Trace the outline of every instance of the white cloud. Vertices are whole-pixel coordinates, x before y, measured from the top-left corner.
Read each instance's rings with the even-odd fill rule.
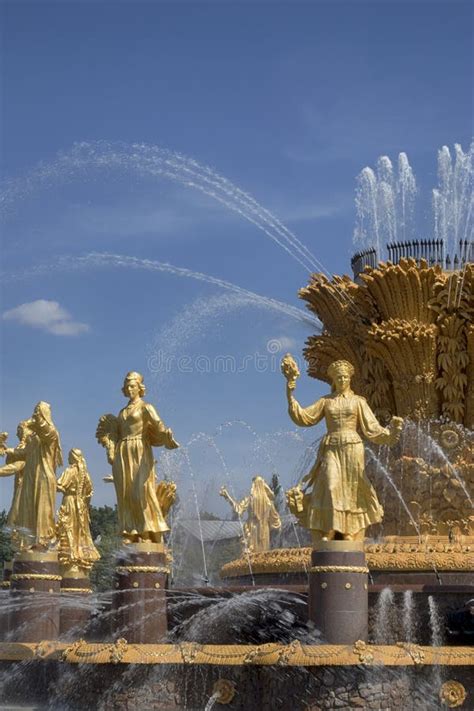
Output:
[[[11,320],[23,325],[39,329],[55,335],[70,336],[76,336],[89,330],[88,324],[78,322],[73,320],[69,312],[61,306],[58,302],[41,299],[35,301],[22,304],[12,309],[5,311],[1,317],[5,320]]]

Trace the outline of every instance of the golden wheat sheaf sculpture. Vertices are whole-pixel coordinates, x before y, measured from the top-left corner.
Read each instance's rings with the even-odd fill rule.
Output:
[[[300,296],[324,324],[323,335],[309,337],[304,353],[307,360],[309,374],[328,382],[327,367],[336,358],[348,358],[356,367],[355,387],[366,397],[373,408],[382,412],[419,419],[443,417],[471,428],[474,424],[474,265],[468,262],[462,270],[447,272],[438,266],[429,266],[423,260],[419,265],[414,259],[404,259],[398,264],[380,263],[377,268],[367,267],[358,284],[346,276],[329,279],[320,274],[314,274],[308,286],[300,291]]]

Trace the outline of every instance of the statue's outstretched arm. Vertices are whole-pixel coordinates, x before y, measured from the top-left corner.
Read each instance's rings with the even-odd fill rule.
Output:
[[[399,417],[393,417],[390,423],[389,427],[383,427],[378,421],[364,397],[359,397],[359,414],[358,423],[364,438],[376,444],[392,446],[397,442],[400,436],[403,424],[403,419]]]
[[[174,449],[179,447],[179,443],[174,438],[173,432],[170,428],[166,428],[157,411],[153,405],[147,403],[145,407],[147,422],[147,432],[149,441],[152,446],[164,446],[168,449]]]

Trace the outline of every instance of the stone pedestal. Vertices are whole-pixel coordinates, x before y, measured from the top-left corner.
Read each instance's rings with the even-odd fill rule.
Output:
[[[92,610],[92,590],[90,580],[86,571],[73,567],[62,570],[61,591],[60,626],[61,640],[71,640],[83,638],[90,621]]]
[[[309,618],[320,631],[325,642],[331,644],[352,644],[358,640],[368,641],[368,571],[362,542],[342,541],[321,541],[317,550],[312,551],[312,565],[309,571]]]
[[[115,637],[124,637],[128,642],[139,643],[156,643],[165,641],[167,632],[166,588],[169,570],[166,563],[166,556],[163,544],[143,542],[126,546],[118,556],[116,569],[114,601],[113,606],[115,611],[113,633]]]
[[[17,642],[35,642],[45,640],[53,640],[58,638],[60,627],[60,608],[59,604],[61,579],[57,552],[43,551],[29,551],[18,554],[14,559],[11,579],[10,594],[11,610],[9,618],[9,625],[10,637]]]

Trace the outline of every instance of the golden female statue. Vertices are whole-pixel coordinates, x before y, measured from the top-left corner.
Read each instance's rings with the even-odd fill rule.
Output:
[[[282,360],[282,371],[287,380],[287,394],[290,418],[299,426],[315,426],[324,416],[328,432],[322,439],[315,464],[298,486],[286,493],[290,510],[299,518],[301,525],[311,530],[314,544],[323,538],[330,539],[338,537],[348,540],[363,540],[367,526],[382,521],[383,511],[375,492],[364,472],[364,445],[361,435],[372,443],[392,445],[398,441],[403,423],[402,418],[393,417],[388,428],[381,427],[365,399],[351,391],[350,382],[355,368],[343,359],[329,365],[328,372],[333,384],[333,392],[306,408],[300,406],[293,394],[299,372],[293,359],[288,355]],[[304,482],[306,490],[312,488],[311,493],[303,495],[301,486]]]
[[[247,510],[247,519],[243,527],[246,550],[253,552],[266,551],[270,549],[270,530],[281,528],[281,520],[274,503],[274,493],[261,476],[255,476],[252,481],[250,494],[238,503],[232,498],[225,487],[221,488],[220,495],[227,499],[236,513],[240,518]]]
[[[6,448],[4,441],[0,446],[1,452],[1,456],[6,456],[6,461],[4,466],[0,467],[0,476],[14,476],[14,492],[11,507],[7,519],[7,525],[11,530],[12,543],[15,544],[17,536],[15,531],[20,497],[23,481],[23,471],[25,467],[25,461],[20,458],[24,451],[27,440],[33,431],[29,428],[29,421],[26,420],[19,423],[17,427],[17,437],[20,443],[14,448]],[[7,437],[7,433],[3,433],[5,441]]]
[[[122,391],[129,401],[126,407],[121,410],[118,416],[105,415],[100,418],[96,435],[98,440],[107,450],[108,461],[112,464],[112,474],[117,497],[119,525],[125,542],[144,540],[160,543],[163,533],[169,530],[157,497],[155,479],[155,467],[152,446],[164,446],[168,449],[174,449],[178,447],[171,430],[165,427],[156,410],[151,404],[144,402],[142,398],[145,393],[145,387],[142,374],[130,371],[125,378]]]
[[[12,461],[25,462],[22,471],[22,481],[17,499],[13,501],[16,509],[12,514],[15,531],[14,538],[21,548],[48,548],[56,539],[54,516],[55,512],[56,482],[55,470],[62,465],[62,455],[59,436],[51,417],[51,408],[49,404],[41,401],[36,405],[31,419],[23,423],[27,430],[23,440],[17,448],[5,450]]]
[[[92,482],[87,467],[85,459],[80,449],[74,448],[69,451],[68,460],[69,465],[57,481],[57,490],[63,493],[63,499],[58,512],[57,533],[59,545],[59,559],[62,565],[68,568],[75,567],[86,570],[90,569],[92,565],[100,556],[91,538],[90,527],[89,505],[93,492]]]

